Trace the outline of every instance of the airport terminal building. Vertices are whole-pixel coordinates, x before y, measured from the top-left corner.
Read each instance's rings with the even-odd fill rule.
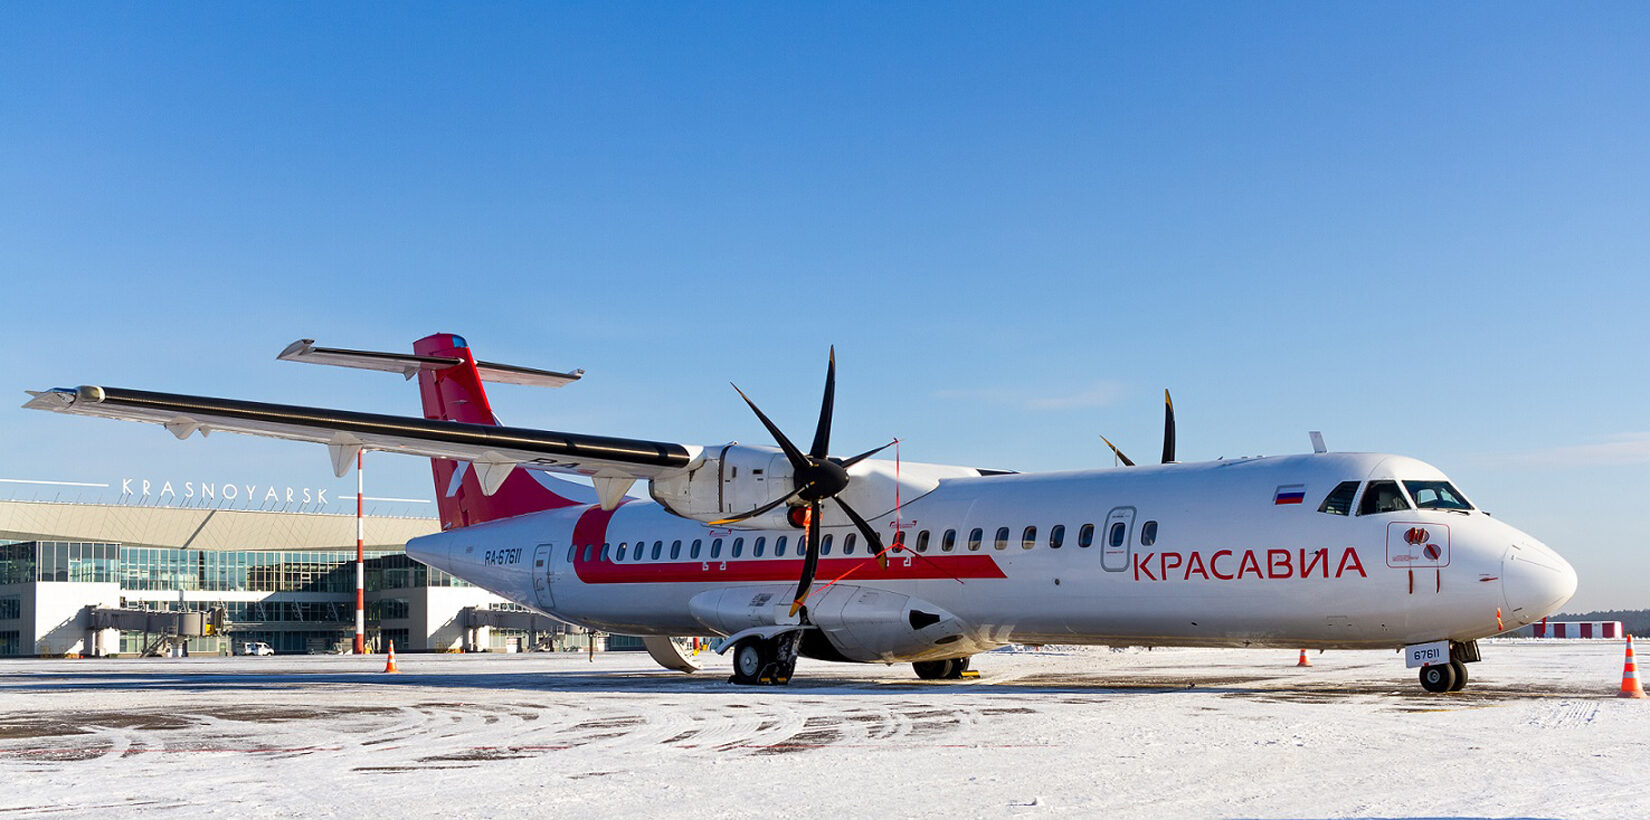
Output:
[[[131,628],[133,609],[161,613],[212,611],[220,620],[203,635],[180,640],[192,654],[237,651],[248,642],[264,642],[280,653],[339,652],[352,644],[354,632],[356,528],[353,493],[330,510],[315,504],[282,504],[259,510],[222,498],[185,500],[124,494],[104,501],[0,500],[0,656],[152,655],[167,626]],[[567,639],[564,628],[539,615],[530,631],[478,626],[474,611],[521,612],[522,607],[406,557],[405,541],[437,530],[433,516],[376,514],[365,517],[365,598],[367,644],[380,650],[393,640],[398,651],[517,650],[536,642]],[[124,611],[124,629],[108,628],[114,622],[99,612]]]

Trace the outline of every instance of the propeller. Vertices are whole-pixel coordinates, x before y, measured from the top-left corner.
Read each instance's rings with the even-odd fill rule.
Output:
[[[1165,388],[1165,416],[1163,446],[1161,463],[1167,464],[1175,462],[1176,440],[1176,429],[1173,404],[1169,391]],[[1129,467],[1136,466],[1134,462],[1106,437],[1102,435],[1102,439],[1112,451],[1116,457],[1124,466]]]
[[[723,525],[754,517],[789,503],[807,507],[805,559],[790,614],[795,615],[804,605],[816,575],[821,544],[821,506],[826,500],[835,503],[863,535],[882,566],[886,567],[887,559],[880,536],[850,505],[838,496],[850,483],[849,468],[890,446],[890,442],[846,459],[831,458],[829,450],[834,404],[836,365],[832,346],[820,414],[811,448],[805,454],[734,384],[735,389],[781,448],[792,466],[794,487],[789,493],[747,512],[710,522],[711,525]]]
[[[1176,438],[1176,430],[1174,410],[1169,391],[1165,388],[1165,418],[1162,457],[1161,463],[1168,464],[1175,462]]]

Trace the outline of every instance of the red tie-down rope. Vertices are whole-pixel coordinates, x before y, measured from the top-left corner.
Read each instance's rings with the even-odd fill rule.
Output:
[[[863,568],[871,560],[885,566],[889,552],[901,551],[933,564],[947,577],[961,584],[966,585],[965,581],[945,570],[942,564],[906,546],[899,536],[901,529],[901,511],[900,490],[901,460],[899,450],[900,439],[895,438],[893,442],[896,456],[896,479],[894,517],[895,540],[880,551],[855,564],[845,572],[823,585],[810,591],[806,598],[809,599]]]

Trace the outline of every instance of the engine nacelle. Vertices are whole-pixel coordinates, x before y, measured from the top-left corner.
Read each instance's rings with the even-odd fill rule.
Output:
[[[964,656],[996,647],[975,639],[966,625],[949,612],[926,601],[889,590],[838,583],[814,595],[808,606],[809,620],[845,659],[864,662],[897,662]],[[726,636],[751,628],[798,623],[796,617],[788,615],[794,585],[751,585],[709,590],[694,597],[689,604],[693,616],[711,629]]]
[[[674,515],[707,522],[750,511],[795,490],[793,467],[779,448],[731,444],[718,448],[707,448],[695,469],[654,479],[648,484],[651,497]],[[897,498],[909,503],[935,489],[943,478],[980,476],[980,471],[974,468],[907,462],[899,466],[889,460],[867,459],[849,468],[850,484],[839,496],[870,521],[893,510]],[[762,515],[742,521],[733,526],[744,529],[781,529],[789,526],[786,506],[782,506]],[[832,503],[823,504],[822,525],[828,527],[851,527],[851,521]]]
[[[651,497],[674,515],[707,522],[754,509],[794,490],[793,467],[779,448],[750,446],[731,443],[720,448],[707,448],[699,466],[691,471],[652,480],[649,485]],[[776,529],[788,526],[786,519],[787,507],[783,506],[763,515],[739,523],[742,528]]]

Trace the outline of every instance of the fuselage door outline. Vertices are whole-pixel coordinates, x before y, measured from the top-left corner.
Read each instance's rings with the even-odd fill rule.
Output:
[[[1102,568],[1109,572],[1119,572],[1128,570],[1133,536],[1133,523],[1137,508],[1130,506],[1114,507],[1107,515],[1105,527],[1100,535],[1102,550]],[[1121,538],[1114,537],[1118,525],[1122,526]]]

